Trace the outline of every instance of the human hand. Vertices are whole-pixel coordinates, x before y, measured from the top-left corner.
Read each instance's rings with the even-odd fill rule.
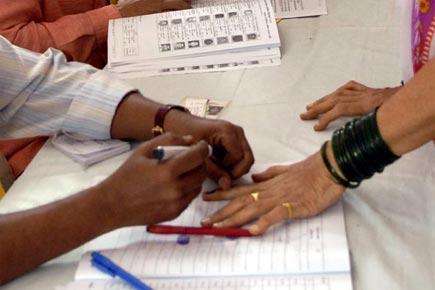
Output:
[[[170,11],[177,10],[187,9],[191,8],[191,0],[139,0],[133,3],[129,3],[123,6],[119,7],[119,10],[123,18],[124,17],[129,17],[143,15],[158,13],[166,11]]]
[[[291,218],[307,218],[318,214],[338,201],[344,192],[344,188],[334,182],[322,161],[320,153],[316,153],[303,161],[289,166],[278,166],[272,167],[262,173],[253,175],[254,184],[239,186],[227,191],[221,191],[203,194],[203,199],[208,201],[231,200],[227,205],[202,221],[202,226],[229,227],[239,226],[258,218],[258,221],[248,229],[252,234],[257,235],[264,233],[270,226]],[[251,193],[260,193],[256,202]],[[283,205],[289,204],[291,210]]]
[[[213,146],[217,146],[225,149],[226,153],[222,161],[212,157],[206,161],[207,170],[211,178],[215,180],[222,189],[229,189],[233,178],[238,178],[247,173],[254,162],[253,154],[244,133],[242,128],[226,121],[220,120],[212,120],[198,117],[173,110],[168,115],[165,121],[165,128],[170,131],[182,135],[191,134],[195,140],[204,140]]]
[[[173,219],[178,216],[201,191],[203,182],[206,177],[205,161],[208,157],[208,146],[206,142],[202,141],[192,146],[187,150],[167,160],[160,161],[151,159],[153,149],[160,145],[191,145],[193,140],[192,136],[179,137],[168,133],[154,139],[141,145],[123,165],[107,179],[97,186],[105,193],[103,204],[108,208],[114,221],[118,226],[139,225],[147,225]]]
[[[301,119],[308,120],[319,118],[318,123],[314,126],[314,130],[319,131],[326,129],[329,124],[340,117],[347,116],[364,115],[372,111],[384,103],[387,99],[398,91],[401,87],[377,89],[371,88],[354,81],[350,81],[332,93],[319,99],[306,107],[306,111],[300,115]]]

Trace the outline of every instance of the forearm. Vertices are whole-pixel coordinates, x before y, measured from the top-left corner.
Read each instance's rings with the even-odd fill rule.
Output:
[[[368,134],[362,132],[366,129],[360,130],[364,127],[370,128],[370,121],[366,117],[362,128],[360,123],[355,123],[346,129],[334,133],[336,144],[334,150],[330,141],[327,145],[326,150],[328,159],[335,170],[341,178],[349,179],[349,174],[353,175],[352,182],[357,179],[354,173],[350,173],[351,168],[356,168],[360,174],[363,169],[366,173],[376,167],[379,173],[379,162],[385,162],[384,167],[392,161],[379,160],[385,158],[393,158],[379,155],[380,143],[374,144],[376,135],[380,133],[380,138],[394,155],[401,156],[419,147],[435,138],[435,85],[432,80],[435,75],[435,62],[433,61],[428,64],[409,82],[388,99],[379,109],[375,117],[379,133],[370,129]],[[348,169],[343,168],[337,164],[337,154],[341,155],[342,165]],[[365,156],[367,165],[360,164],[361,156]],[[359,145],[355,147],[355,144],[364,144],[364,146]],[[344,174],[343,169],[348,173]],[[346,137],[336,137],[340,135]],[[358,125],[359,129],[355,129]]]
[[[99,188],[95,187],[67,198],[48,205],[25,211],[0,216],[0,284],[3,284],[49,260],[75,248],[84,243],[115,228],[115,224],[109,208],[104,203],[103,194]]]
[[[397,155],[402,155],[419,147],[435,138],[435,83],[433,80],[435,76],[435,61],[432,60],[409,82],[399,91],[380,107],[377,116],[378,125],[383,138],[393,152]]]

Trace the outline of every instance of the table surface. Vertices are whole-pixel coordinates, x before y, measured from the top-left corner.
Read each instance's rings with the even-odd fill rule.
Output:
[[[279,31],[282,43],[282,66],[218,73],[155,77],[130,81],[147,96],[162,102],[177,103],[185,96],[197,96],[231,100],[231,105],[224,111],[223,118],[243,126],[259,163],[282,162],[293,162],[304,158],[318,149],[323,141],[329,137],[334,129],[344,124],[345,120],[336,121],[327,132],[317,133],[312,130],[313,122],[301,122],[298,116],[306,104],[330,92],[352,78],[374,87],[396,86],[400,83],[401,76],[399,58],[400,12],[394,0],[377,1],[373,0],[328,0],[328,15],[323,17],[286,20],[279,23]],[[354,290],[371,289],[431,289],[435,283],[435,255],[431,248],[435,243],[435,149],[431,143],[408,155],[378,176],[366,182],[359,188],[346,193],[344,199],[345,219],[350,251]],[[128,154],[124,154],[91,167],[85,170],[47,144],[0,204],[0,212],[5,213],[34,207],[64,197],[89,186],[95,176],[109,174],[123,162]],[[48,264],[2,287],[2,289],[50,289],[72,281],[81,248]]]

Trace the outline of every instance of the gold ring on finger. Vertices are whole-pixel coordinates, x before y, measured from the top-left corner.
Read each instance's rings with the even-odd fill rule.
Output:
[[[293,209],[291,205],[292,204],[285,202],[287,203],[283,203],[282,206],[286,208],[288,213],[288,218],[291,219],[293,215]]]
[[[252,197],[254,201],[254,202],[258,201],[260,194],[260,192],[253,192],[249,194],[252,196]]]

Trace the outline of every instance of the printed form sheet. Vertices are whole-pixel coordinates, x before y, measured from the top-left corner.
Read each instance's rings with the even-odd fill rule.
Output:
[[[245,277],[222,278],[217,278],[179,279],[149,279],[143,280],[146,284],[157,290],[351,290],[352,287],[350,275],[338,274],[333,276],[323,275],[311,275],[287,277],[282,276],[262,277],[249,277],[249,280]],[[108,281],[77,281],[70,284],[65,287],[59,287],[55,290],[130,290],[133,288],[118,280],[110,280]]]
[[[176,242],[177,235],[160,235],[147,233],[145,227],[138,227],[121,230],[110,234],[106,239],[118,241],[113,245],[116,249],[104,251],[105,255],[138,277],[153,277],[160,278],[191,277],[208,276],[206,277],[261,275],[329,273],[345,273],[350,271],[347,245],[344,227],[342,205],[338,204],[321,215],[310,219],[293,221],[277,226],[261,237],[254,237],[234,239],[211,237],[191,236],[189,245],[181,245]],[[197,199],[191,205],[179,218],[169,223],[179,225],[199,225],[202,218],[220,208],[221,203],[210,203]],[[104,274],[93,268],[90,263],[89,255],[86,255],[80,264],[76,275],[76,279],[98,279],[107,278]],[[104,236],[98,243],[89,246],[95,248],[105,244]]]
[[[161,58],[241,49],[246,48],[259,48],[278,47],[280,43],[277,29],[274,23],[274,15],[269,0],[248,0],[225,5],[206,7],[135,17],[118,19],[110,21],[108,41],[109,45],[109,63],[114,63],[122,61],[143,60],[149,60]]]
[[[119,19],[110,21],[108,41],[108,69],[113,72],[119,73],[121,77],[128,78],[142,76],[184,73],[206,71],[216,71],[238,69],[242,67],[252,67],[276,65],[280,64],[280,41],[270,0],[242,0],[185,10],[135,17]]]
[[[274,9],[274,13],[276,18],[293,18],[300,17],[315,16],[327,14],[326,0],[270,0],[272,5]],[[225,5],[231,3],[245,1],[247,0],[192,0],[192,7],[200,7],[218,5]]]

